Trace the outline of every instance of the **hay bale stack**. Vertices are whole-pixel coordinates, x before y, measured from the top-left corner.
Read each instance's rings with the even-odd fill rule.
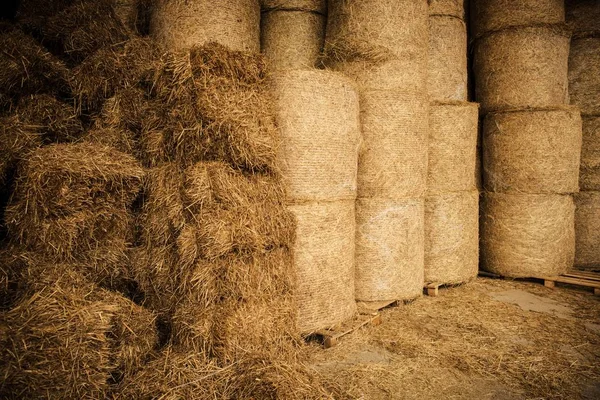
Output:
[[[457,18],[445,16],[429,16],[429,52],[428,75],[428,91],[431,99],[442,101],[453,100],[460,101],[467,101],[467,32],[465,23]]]
[[[327,15],[327,0],[260,0],[262,10],[266,11],[277,10],[291,10],[304,11],[318,13],[323,15]]]
[[[565,2],[566,20],[569,26],[574,32],[574,37],[584,37],[592,35],[600,31],[600,4],[595,0],[566,0]]]
[[[569,56],[569,92],[571,104],[575,104],[581,109],[581,113],[587,115],[600,115],[600,37],[591,37],[587,38],[572,39]]]
[[[163,0],[154,1],[150,24],[150,33],[163,47],[173,50],[190,48],[194,46],[200,46],[213,42],[219,43],[235,51],[260,52],[260,6],[258,0],[227,1],[217,4],[209,0],[177,1]]]
[[[573,266],[575,249],[574,218],[575,207],[571,195],[504,194],[488,192],[484,194],[482,207],[481,226],[481,239],[482,267],[486,270],[500,275],[514,278],[525,277],[539,277],[561,275]]]
[[[567,71],[570,33],[561,25],[511,28],[491,33],[476,41],[474,55],[474,67],[477,98],[484,112],[509,109],[551,107],[568,103],[568,82]]]
[[[573,193],[579,190],[579,173],[582,125],[579,110],[569,107],[548,110],[516,111],[499,112],[486,114],[483,124],[484,189],[488,191],[504,193],[512,192],[531,193]]]
[[[358,150],[360,141],[359,98],[352,81],[338,73],[325,71],[298,71],[280,72],[273,77],[272,85],[276,107],[276,117],[282,141],[279,157],[286,187],[290,211],[295,215],[298,224],[294,255],[295,273],[298,281],[297,294],[298,313],[297,324],[301,332],[308,333],[339,324],[352,316],[356,308],[354,298],[354,201],[356,197]]]
[[[576,207],[575,216],[575,229],[576,241],[575,264],[578,268],[598,270],[600,266],[600,192],[596,191],[588,191],[575,194],[575,203]]]
[[[429,8],[429,16],[449,16],[454,17],[460,19],[464,21],[465,17],[465,6],[466,0],[428,0]]]
[[[358,198],[356,205],[356,299],[363,302],[392,301],[403,299],[413,299],[421,295],[423,286],[424,222],[423,199],[391,200],[376,198]]]
[[[261,19],[261,48],[272,70],[299,69],[311,69],[317,66],[324,42],[326,20],[324,15],[314,12],[280,9],[263,12]]]
[[[479,260],[479,232],[478,228],[479,192],[475,190],[470,191],[452,192],[426,197],[425,204],[425,281],[452,284],[467,282],[477,277]]]
[[[579,182],[581,190],[590,191],[600,191],[600,117],[593,117],[583,117],[583,141],[581,153],[581,164]]]
[[[565,20],[565,6],[563,0],[522,0],[518,1],[508,0],[475,0],[471,2],[470,16],[471,22],[471,32],[474,37],[480,37],[489,32],[498,31],[509,27],[554,24],[563,23]]]

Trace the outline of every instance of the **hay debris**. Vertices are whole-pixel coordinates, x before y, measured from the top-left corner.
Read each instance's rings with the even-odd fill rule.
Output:
[[[478,228],[479,206],[479,191],[460,192],[443,194],[425,197],[425,282],[452,284],[467,282],[477,277],[479,257],[479,233]]]
[[[600,266],[600,192],[588,191],[590,192],[581,192],[575,195],[575,203],[576,207],[575,216],[575,235],[576,241],[575,264],[578,268],[591,269],[598,269]]]
[[[354,84],[347,78],[338,73],[325,71],[286,71],[273,76],[272,81],[273,95],[275,99],[276,119],[282,144],[279,149],[280,167],[287,191],[288,198],[295,201],[308,200],[316,200],[325,201],[351,199],[356,198],[358,152],[360,141],[359,98]]]
[[[153,3],[152,17],[150,23],[150,31],[154,38],[164,47],[171,50],[184,49],[196,46],[201,46],[211,42],[219,43],[235,51],[260,52],[260,6],[258,0],[246,0],[215,2],[208,0],[180,1],[158,0]]]
[[[428,91],[430,99],[440,101],[449,100],[466,101],[468,96],[467,87],[467,32],[465,23],[457,18],[443,16],[429,16],[429,48],[428,71]]]
[[[491,111],[510,109],[552,107],[568,103],[568,61],[570,34],[562,25],[511,28],[496,32],[482,38],[476,44],[474,54],[474,68],[477,98],[484,113]]]
[[[581,190],[589,190],[600,191],[600,117],[583,117],[583,141],[581,153],[581,163],[579,181]]]
[[[316,13],[300,11],[273,10],[262,14],[261,21],[261,49],[265,56],[271,70],[302,69],[312,69],[317,66],[324,43],[326,21],[325,16]]]
[[[546,194],[503,194],[487,192],[483,197],[481,212],[481,267],[487,271],[511,278],[534,277],[540,278],[550,276],[561,275],[573,266],[575,250],[574,216],[575,210],[572,197],[568,195]]]
[[[262,10],[265,11],[281,10],[288,11],[300,11],[318,13],[323,15],[327,14],[327,0],[260,0]]]
[[[84,129],[81,120],[78,119],[75,111],[72,105],[64,103],[49,95],[45,94],[41,94],[21,98],[15,112],[26,127],[33,132],[37,131],[43,137],[45,142],[70,142],[75,140],[80,137]]]
[[[474,190],[476,186],[477,142],[478,130],[478,104],[457,102],[441,103],[434,103],[430,104],[427,182],[427,195],[441,194],[446,192],[467,191]]]
[[[578,108],[566,107],[543,110],[510,111],[487,114],[483,122],[483,156],[484,190],[507,193],[573,193],[579,190],[579,173],[582,127]]]
[[[566,20],[570,28],[574,30],[574,36],[583,37],[596,33],[600,31],[600,4],[595,0],[565,0],[566,16]]]
[[[575,39],[571,41],[569,57],[569,94],[571,104],[577,105],[581,109],[581,113],[585,115],[600,115],[600,37],[596,38],[585,38]]]
[[[563,0],[523,0],[519,1],[505,0],[475,0],[471,2],[470,17],[472,35],[477,38],[489,32],[501,30],[508,27],[523,26],[546,24],[560,24],[565,22],[565,5]]]
[[[361,301],[382,301],[411,300],[418,297],[422,294],[424,279],[424,199],[391,200],[374,198],[359,198],[356,203],[356,300]]]
[[[466,0],[428,0],[429,10],[429,15],[432,16],[434,15],[455,17],[464,21],[465,19],[465,8]]]

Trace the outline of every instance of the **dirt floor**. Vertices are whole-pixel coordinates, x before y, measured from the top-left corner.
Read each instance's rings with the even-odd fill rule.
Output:
[[[349,398],[370,400],[387,399],[423,399],[434,397],[448,399],[600,399],[600,296],[595,296],[590,292],[569,287],[547,288],[538,283],[480,278],[473,282],[456,288],[440,289],[440,297],[423,297],[410,304],[382,310],[383,323],[378,326],[369,326],[343,338],[338,346],[325,350],[315,344],[310,349],[311,364],[331,383],[343,387]]]

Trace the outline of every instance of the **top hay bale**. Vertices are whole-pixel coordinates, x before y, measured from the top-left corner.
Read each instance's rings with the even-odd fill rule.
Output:
[[[428,0],[429,8],[429,15],[450,16],[465,20],[465,0]]]
[[[327,0],[261,0],[261,8],[266,11],[277,10],[301,11],[305,11],[319,13],[325,15],[327,12]]]
[[[472,0],[471,5],[470,17],[471,23],[471,32],[474,37],[478,38],[488,33],[504,29],[509,27],[552,24],[560,24],[565,22],[565,11],[564,0]]]
[[[565,0],[566,14],[566,20],[568,25],[574,32],[574,37],[582,37],[597,34],[600,30],[600,3],[596,0]]]
[[[258,0],[221,1],[217,3],[211,0],[193,0],[189,1],[179,0],[158,0],[154,2],[150,24],[150,34],[163,46],[171,50],[182,49],[203,45],[212,42],[217,42],[233,50],[255,52],[260,52],[260,6]]]

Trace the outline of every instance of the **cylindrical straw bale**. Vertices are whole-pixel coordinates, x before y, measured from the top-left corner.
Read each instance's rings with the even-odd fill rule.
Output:
[[[532,25],[565,23],[565,11],[564,0],[472,0],[470,13],[471,27],[471,32],[474,37],[479,37],[488,32],[500,30],[508,27]]]
[[[526,27],[503,30],[482,38],[475,46],[474,59],[474,69],[476,84],[476,95],[484,112],[503,109],[534,107],[548,107],[568,103],[568,74],[569,34],[562,25],[539,27]]]
[[[276,117],[281,139],[278,158],[280,162],[283,178],[286,184],[288,197],[294,200],[328,200],[351,199],[356,198],[358,152],[360,140],[359,98],[353,82],[342,75],[334,72],[318,70],[297,70],[274,74],[272,84],[275,99]]]
[[[489,192],[484,194],[481,211],[481,262],[484,270],[511,278],[530,277],[541,277],[563,274],[573,266],[575,249],[574,220],[575,207],[571,195],[502,194]]]
[[[479,205],[479,191],[472,191],[450,193],[427,197],[425,201],[425,282],[446,283],[450,284],[466,282],[476,277],[478,272],[479,254],[479,237],[478,233]]]
[[[404,300],[414,299],[422,293],[424,277],[424,199],[391,200],[372,198],[357,199],[356,206],[357,227],[356,236],[356,299],[364,302]]]
[[[581,162],[579,182],[581,190],[589,190],[600,191],[600,117],[583,117],[583,141],[581,153]]]
[[[600,192],[589,191],[591,192],[582,192],[575,195],[575,203],[576,207],[575,216],[575,224],[576,242],[575,265],[580,268],[595,269],[600,269]]]
[[[571,193],[579,191],[579,170],[582,139],[582,124],[580,114],[576,108],[564,106],[553,110],[527,110],[490,113],[484,118],[483,131],[484,189],[488,191],[507,193]]]
[[[329,0],[329,7],[325,49],[326,58],[335,61],[347,61],[360,60],[374,62],[387,61],[391,59],[405,59],[413,61],[416,65],[420,65],[420,60],[427,57],[428,6],[425,0]]]
[[[313,12],[323,14],[327,14],[327,0],[261,0],[261,6],[263,10],[293,10]]]
[[[447,192],[474,190],[476,186],[477,139],[478,131],[478,103],[457,103],[431,103],[429,114],[429,151],[428,160],[427,191],[430,195]]]
[[[575,36],[579,36],[581,33],[585,35],[596,32],[600,32],[600,2],[597,0],[565,0],[566,14],[566,20],[570,28],[575,32]]]
[[[439,15],[450,16],[465,20],[465,0],[428,0],[429,8],[429,15]]]
[[[325,18],[322,14],[300,11],[277,11],[263,12],[261,22],[261,48],[272,70],[289,69],[306,69],[314,68],[318,62],[324,41]]]
[[[297,283],[296,291],[298,308],[297,319],[297,327],[301,333],[309,333],[321,329],[334,326],[352,317],[356,309],[354,297],[355,244],[355,205],[353,200],[317,203],[313,202],[289,206],[289,210],[294,214],[297,220],[297,237],[294,249],[294,261]]]
[[[429,21],[429,27],[430,31],[429,38],[428,83],[428,92],[432,100],[448,100],[467,101],[467,88],[467,34],[465,22],[456,18],[444,16],[430,16]]]
[[[396,91],[370,91],[361,94],[361,118],[363,141],[359,157],[358,176],[358,197],[375,197],[392,199],[403,198],[415,198],[423,196],[426,188],[427,162],[428,102],[423,96],[417,96]]]
[[[571,104],[579,106],[582,114],[596,115],[600,115],[600,37],[590,37],[571,40],[569,59],[569,92]]]
[[[209,0],[155,0],[150,23],[150,34],[167,49],[183,49],[206,44],[210,42],[217,42],[233,50],[239,51],[260,52],[260,6],[258,0],[215,1]]]

